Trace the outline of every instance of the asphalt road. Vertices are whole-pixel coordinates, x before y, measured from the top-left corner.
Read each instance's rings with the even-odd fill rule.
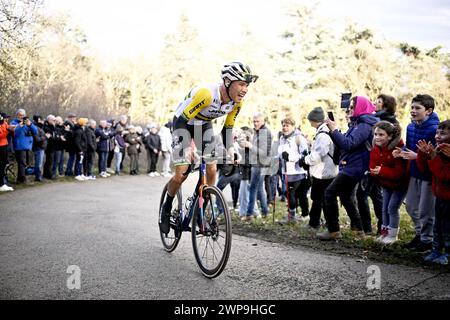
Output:
[[[264,299],[450,299],[450,274],[423,269],[377,263],[298,247],[294,247],[252,239],[251,237],[233,236],[232,250],[227,267],[221,276],[213,280],[205,279],[198,270],[193,253],[189,233],[185,233],[178,248],[171,255],[162,249],[157,226],[157,210],[161,189],[167,178],[151,178],[143,175],[114,177],[94,181],[53,183],[0,195],[0,299],[229,299],[233,300]],[[374,288],[368,289],[367,282]],[[187,181],[193,183],[193,177]]]

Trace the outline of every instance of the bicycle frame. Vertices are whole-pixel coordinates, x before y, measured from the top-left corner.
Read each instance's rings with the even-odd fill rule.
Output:
[[[191,220],[193,216],[193,212],[194,206],[198,196],[199,200],[200,214],[202,220],[203,218],[203,206],[204,202],[203,193],[203,188],[207,186],[206,181],[206,164],[203,158],[199,168],[199,178],[196,187],[195,187],[193,195],[190,197],[191,201],[188,208],[186,208],[188,212],[186,215],[182,207],[181,217],[182,225],[182,232],[188,231],[192,231],[189,225]],[[194,164],[191,164],[188,170],[184,175],[187,175],[194,171]],[[203,223],[201,227],[203,228]]]

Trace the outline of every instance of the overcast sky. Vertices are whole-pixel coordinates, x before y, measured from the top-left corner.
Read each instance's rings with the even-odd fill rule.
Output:
[[[202,39],[216,48],[222,39],[229,40],[240,37],[243,29],[242,24],[250,27],[255,34],[269,44],[276,46],[277,36],[284,30],[285,8],[281,0],[164,0],[46,0],[47,6],[51,12],[60,11],[68,13],[74,22],[85,30],[90,45],[106,58],[128,57],[138,54],[152,54],[160,49],[165,34],[173,31],[182,12],[187,14],[192,24],[197,28]],[[427,48],[443,45],[450,52],[450,0],[321,0],[318,9],[321,16],[329,20],[335,28],[342,28],[345,20],[349,18],[358,23],[374,29],[378,34],[390,40],[404,41]],[[290,0],[303,3],[312,2],[308,0]]]

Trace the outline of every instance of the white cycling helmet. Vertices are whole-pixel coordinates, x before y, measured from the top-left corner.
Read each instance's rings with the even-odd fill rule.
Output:
[[[222,79],[228,78],[231,82],[236,81],[244,81],[248,83],[256,82],[258,78],[258,76],[252,74],[250,67],[239,62],[232,62],[223,66],[221,73],[222,77]]]

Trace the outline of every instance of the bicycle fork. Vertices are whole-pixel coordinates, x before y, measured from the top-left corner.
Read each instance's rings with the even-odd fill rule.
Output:
[[[204,210],[203,208],[204,204],[203,189],[206,185],[206,165],[203,161],[200,166],[201,175],[201,179],[199,189],[199,199],[200,219],[200,230],[202,234],[205,234],[205,225]]]

